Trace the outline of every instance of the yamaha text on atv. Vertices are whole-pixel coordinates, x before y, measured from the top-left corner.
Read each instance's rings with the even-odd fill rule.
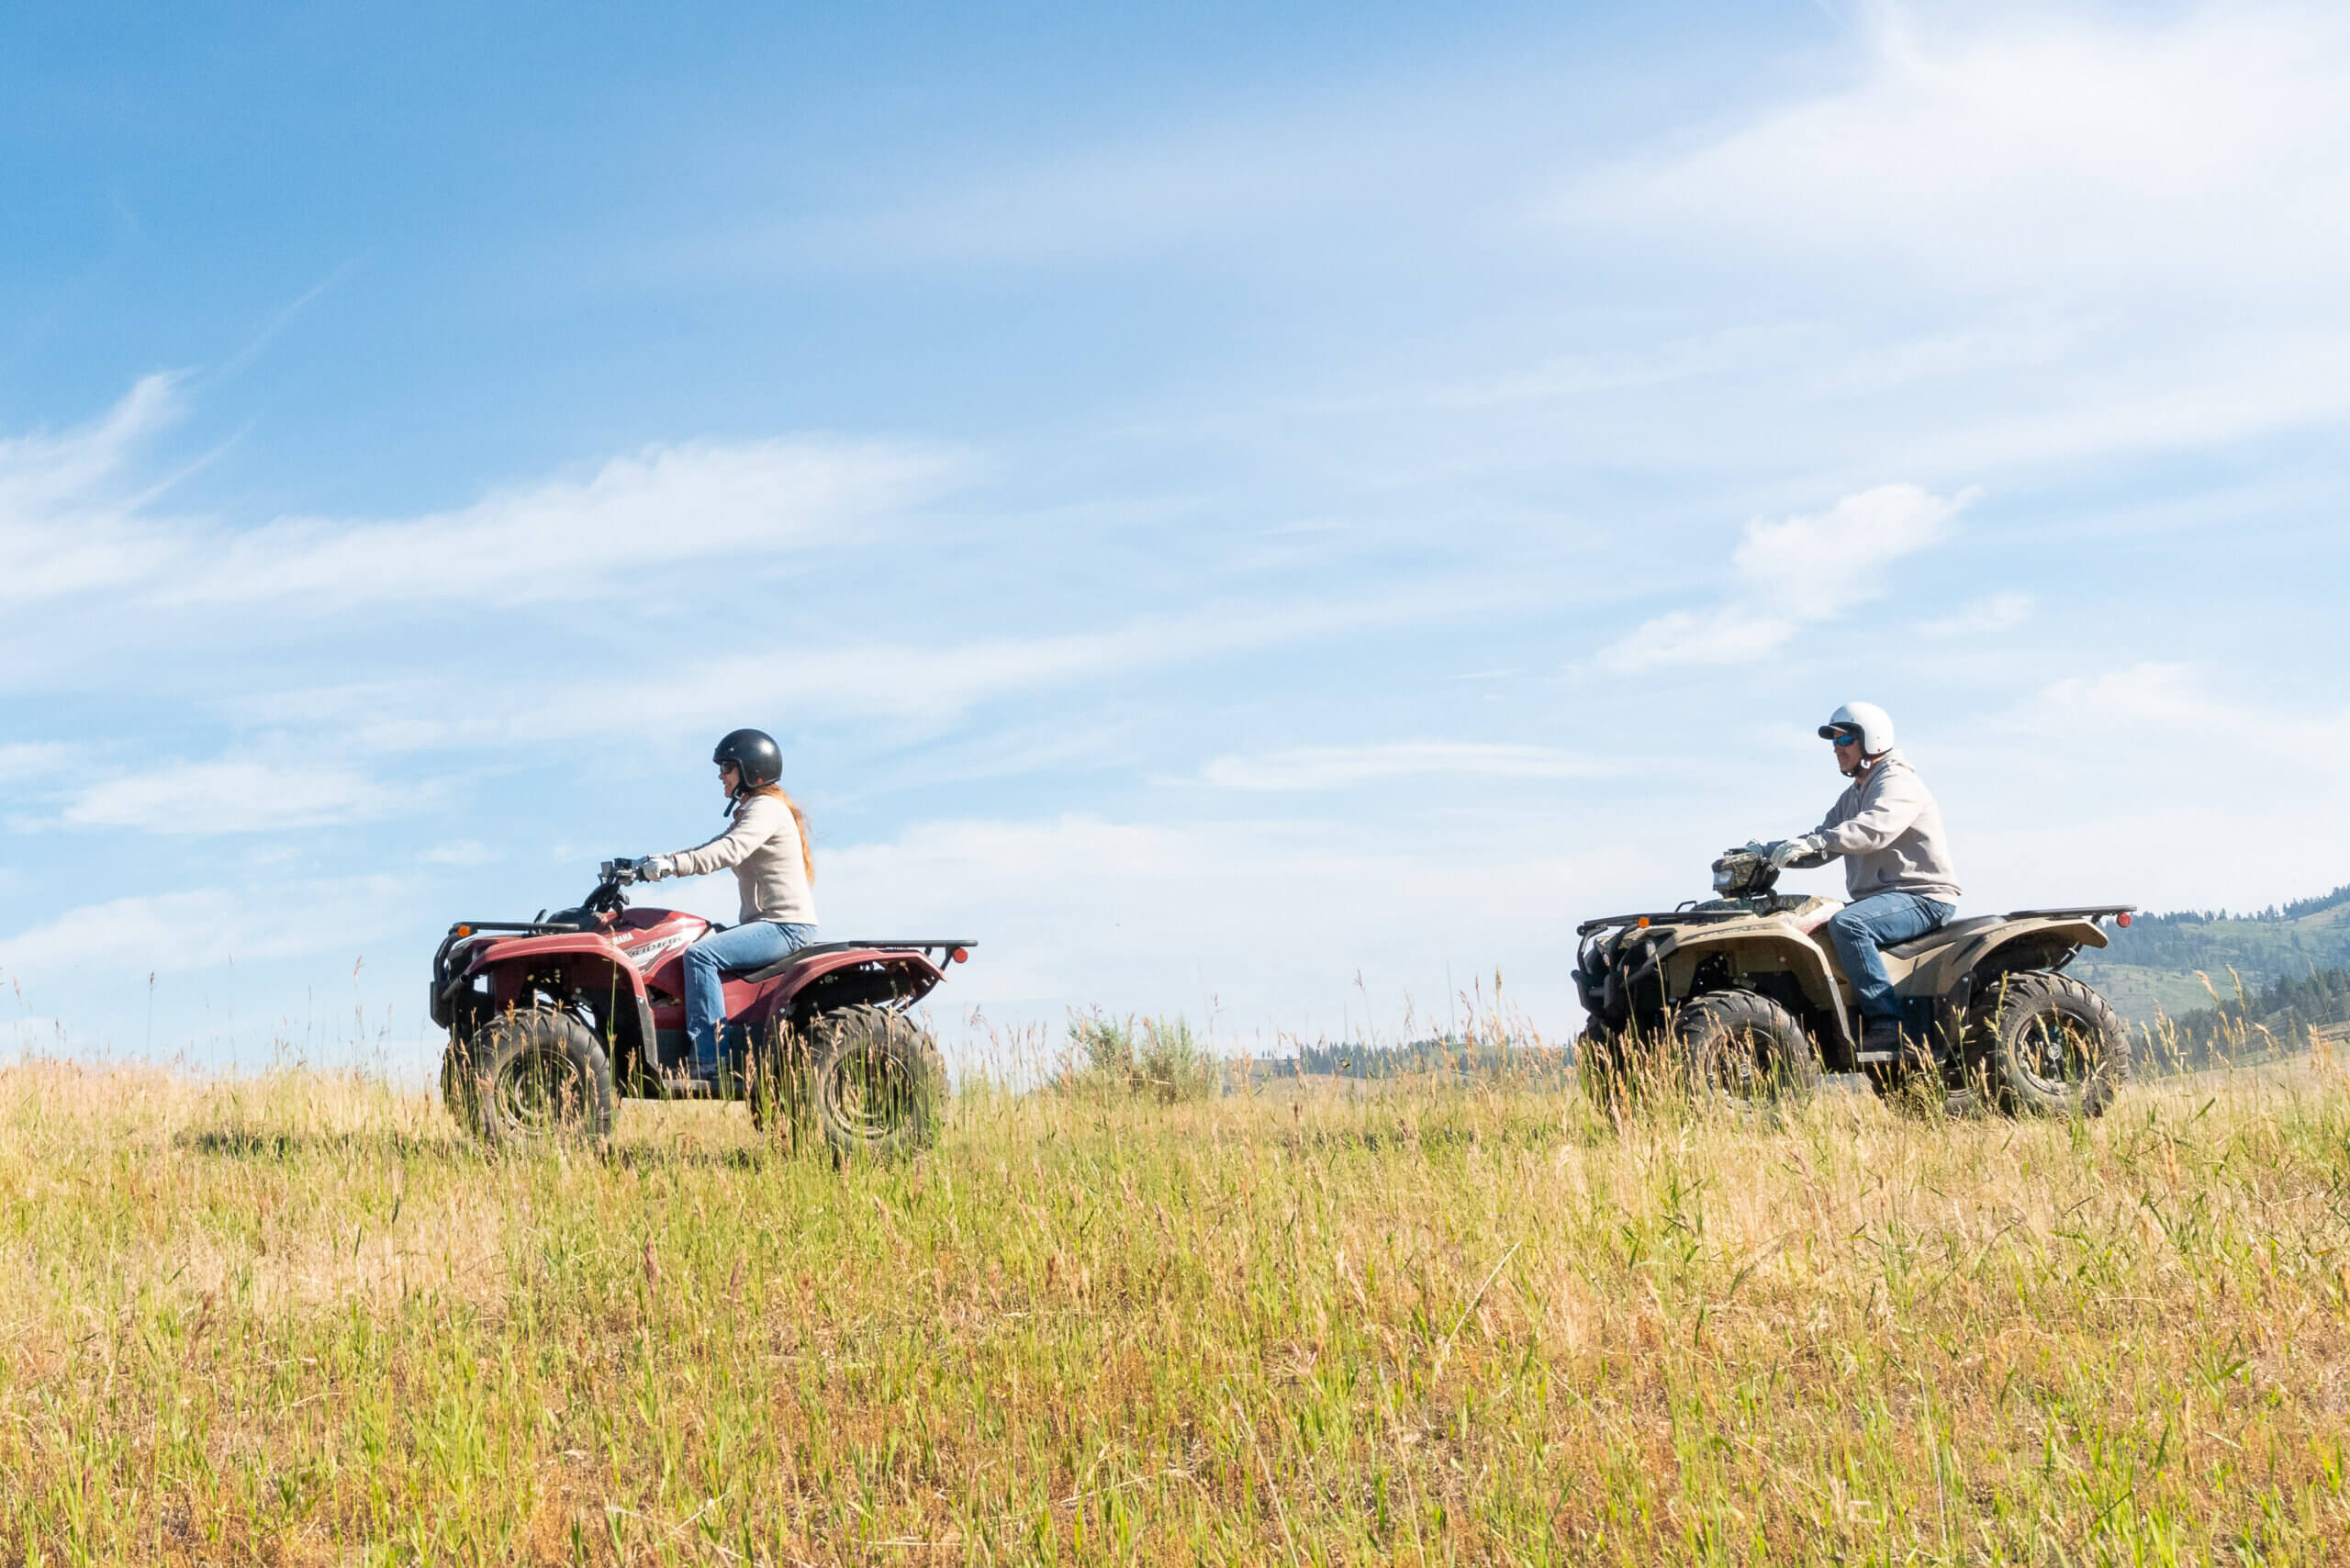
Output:
[[[464,922],[452,926],[433,958],[431,1014],[451,1035],[442,1071],[444,1100],[459,1123],[489,1143],[512,1144],[557,1136],[598,1139],[610,1133],[615,1097],[746,1099],[755,1124],[795,1137],[813,1126],[841,1153],[894,1153],[925,1147],[933,1135],[946,1079],[934,1039],[908,1013],[976,943],[957,939],[832,942],[807,946],[761,969],[722,976],[724,1069],[716,1083],[692,1078],[684,1002],[683,953],[713,924],[687,912],[630,908],[624,889],[636,880],[633,860],[607,861],[584,903],[527,923]]]
[[[2084,947],[2106,947],[2105,920],[2129,924],[2134,906],[2112,905],[2022,911],[1956,920],[1882,952],[1902,1007],[1902,1049],[1864,1051],[1849,982],[1821,927],[1843,904],[1835,899],[1774,894],[1777,874],[1758,845],[1726,852],[1713,866],[1717,898],[1666,913],[1623,914],[1583,923],[1574,979],[1590,1019],[1578,1045],[1582,1061],[1598,1080],[1628,1082],[1660,1068],[1704,1094],[1746,1103],[1801,1095],[1818,1087],[1823,1070],[1863,1073],[1880,1094],[1908,1087],[1942,1095],[1947,1110],[2091,1116],[2102,1114],[2131,1068],[2131,1038],[2104,999],[2085,983],[2061,972]]]

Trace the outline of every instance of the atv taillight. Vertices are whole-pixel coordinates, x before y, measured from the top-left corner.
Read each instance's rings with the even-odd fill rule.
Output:
[[[2116,918],[2118,926],[2128,928],[2132,923],[2132,915],[2129,913],[2125,912],[2118,914]]]
[[[953,963],[960,963],[968,960],[968,949],[957,947],[953,949],[949,955],[949,961]]]

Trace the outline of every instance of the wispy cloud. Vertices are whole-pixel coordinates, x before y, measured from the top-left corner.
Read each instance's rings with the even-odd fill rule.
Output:
[[[282,612],[334,615],[365,605],[444,601],[519,604],[640,591],[665,575],[725,556],[752,570],[812,546],[870,541],[913,508],[969,479],[976,459],[959,449],[900,442],[805,438],[663,444],[610,459],[587,479],[556,478],[495,491],[461,509],[396,519],[288,518],[248,527],[212,518],[150,516],[130,480],[153,437],[184,411],[178,377],[145,376],[105,418],[72,431],[0,439],[0,542],[10,558],[0,598],[39,601],[106,588],[158,606],[268,602]]]
[[[384,600],[495,600],[510,603],[632,590],[670,567],[731,554],[747,566],[787,551],[867,538],[903,509],[935,496],[968,470],[963,454],[896,443],[799,440],[664,446],[609,461],[588,481],[557,480],[497,493],[458,510],[396,521],[287,520],[226,536],[196,570],[157,595],[162,603],[266,600],[322,614]]]
[[[101,781],[81,790],[64,809],[61,821],[73,827],[126,827],[170,834],[263,833],[382,818],[410,810],[431,798],[429,786],[388,787],[347,768],[275,766],[258,762],[216,761],[181,765]]]
[[[65,773],[85,756],[82,747],[63,743],[30,742],[0,745],[0,782],[50,779]]]
[[[1988,635],[2009,631],[2021,624],[2032,613],[2034,599],[2030,594],[2015,591],[2002,591],[1965,604],[1954,614],[1924,622],[1917,628],[1920,634],[1930,637],[1953,638]]]
[[[177,416],[182,403],[178,376],[160,374],[142,377],[103,418],[61,433],[42,431],[0,439],[0,551],[7,565],[0,574],[0,601],[26,602],[121,583],[149,575],[161,530],[135,514],[135,498],[126,496],[128,471],[141,444]]]
[[[1722,136],[1579,179],[1558,208],[1569,219],[1739,232],[1746,241],[1793,255],[1872,258],[1978,287],[1995,280],[2043,286],[2054,278],[2232,289],[2311,284],[2329,288],[2350,261],[2350,140],[2344,137],[2339,85],[2350,68],[2350,17],[2337,5],[2208,4],[2103,14],[2053,6],[1920,6],[1889,3],[1867,6],[1862,68],[1848,85],[1764,114]]]
[[[1885,593],[1885,568],[1948,537],[1953,521],[1974,492],[1942,498],[1915,485],[1883,486],[1843,498],[1826,512],[1750,521],[1732,559],[1733,589],[1725,601],[1706,610],[1673,611],[1648,622],[1599,654],[1599,664],[1617,672],[1630,672],[1665,666],[1738,664],[1769,657],[1806,625],[1832,619]]]
[[[1617,771],[1614,767],[1552,748],[1534,745],[1418,741],[1353,746],[1308,746],[1217,757],[1202,769],[1201,779],[1215,787],[1259,791],[1289,791],[1338,789],[1383,779],[1443,775],[1507,778],[1575,778],[1599,777]]]
[[[373,939],[405,918],[407,887],[392,878],[371,877],[337,880],[303,882],[241,891],[217,888],[128,897],[76,907],[0,943],[0,968],[21,974],[95,965],[121,972],[182,972],[213,966],[341,949]]]
[[[249,341],[212,373],[214,380],[232,379],[257,360],[279,333],[350,272],[353,263],[346,263],[334,268],[292,300],[273,313]]]

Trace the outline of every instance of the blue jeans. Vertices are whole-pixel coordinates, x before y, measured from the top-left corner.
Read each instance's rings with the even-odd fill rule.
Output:
[[[1827,921],[1827,929],[1846,976],[1852,985],[1863,1020],[1898,1020],[1901,1008],[1880,956],[1881,948],[1922,935],[1947,921],[1955,911],[1953,905],[1909,893],[1885,892],[1851,903]]]
[[[721,972],[754,970],[774,963],[813,941],[818,928],[812,924],[754,921],[720,932],[712,932],[688,948],[683,957],[686,1010],[696,1074],[716,1078],[721,1063],[719,1034],[725,1018]]]

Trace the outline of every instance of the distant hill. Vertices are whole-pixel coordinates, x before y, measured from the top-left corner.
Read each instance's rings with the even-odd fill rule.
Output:
[[[2245,993],[2255,993],[2280,980],[2303,980],[2317,970],[2350,968],[2350,885],[2322,895],[2251,913],[2192,911],[2138,916],[2127,930],[2108,926],[2111,946],[2082,954],[2073,970],[2104,992],[2124,1016],[2134,1022],[2151,1022],[2159,1014],[2172,1019],[2236,1000],[2239,980]]]
[[[2330,967],[2301,977],[2285,976],[2213,1006],[2178,1015],[2155,1033],[2143,1067],[2150,1071],[2193,1070],[2227,1063],[2241,1065],[2306,1050],[2313,1029],[2338,1039],[2350,1035],[2350,969]]]

